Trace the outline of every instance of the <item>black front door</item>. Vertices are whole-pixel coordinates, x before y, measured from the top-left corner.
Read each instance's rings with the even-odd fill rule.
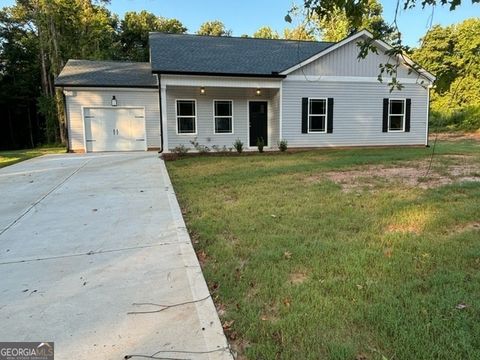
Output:
[[[268,146],[267,140],[268,136],[267,113],[268,103],[265,101],[253,101],[249,103],[249,137],[250,135],[249,146],[253,147],[257,146],[257,140],[263,137],[264,145]]]

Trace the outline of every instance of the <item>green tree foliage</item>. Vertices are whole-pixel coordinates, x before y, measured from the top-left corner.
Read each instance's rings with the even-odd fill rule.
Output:
[[[414,50],[411,57],[423,67],[435,74],[437,78],[434,90],[431,97],[431,106],[434,113],[444,119],[440,120],[448,122],[447,117],[460,128],[464,125],[471,128],[467,123],[472,121],[471,116],[478,116],[480,112],[480,18],[471,18],[460,23],[445,27],[435,26],[423,37],[421,47]],[[476,126],[480,128],[480,119],[477,119]]]
[[[257,31],[253,33],[253,37],[255,38],[274,39],[279,39],[279,34],[274,30],[268,26],[264,26],[260,28]]]
[[[390,35],[392,31],[391,27],[386,24],[382,16],[383,9],[381,4],[376,0],[367,0],[365,3],[365,8],[361,16],[360,24],[354,24],[347,16],[345,9],[340,7],[335,7],[333,11],[320,17],[315,13],[312,14],[312,20],[319,30],[322,40],[336,42],[341,40],[353,33],[362,29],[366,29],[374,33],[378,33],[384,38]]]
[[[144,10],[140,12],[127,12],[121,22],[119,35],[121,46],[121,58],[133,61],[148,61],[149,54],[148,41],[149,32],[154,31],[169,33],[184,33],[188,30],[179,20],[160,17]]]
[[[359,30],[371,11],[371,0],[304,0],[303,6],[309,17],[317,16],[320,19],[331,19],[338,11],[338,9],[342,9],[350,28]],[[383,31],[373,31],[374,39],[369,39],[360,41],[359,57],[364,58],[370,52],[375,52],[376,50],[372,43],[373,40],[383,37],[386,30],[391,34],[395,34],[392,49],[386,52],[391,58],[396,58],[407,52],[409,48],[403,45],[396,19],[398,13],[402,8],[407,11],[419,5],[423,7],[448,6],[451,11],[455,10],[457,6],[461,5],[462,0],[425,0],[420,1],[414,0],[396,0],[397,8],[393,24],[390,29],[383,29]],[[401,90],[402,84],[397,79],[397,70],[401,63],[398,63],[393,66],[385,66],[389,64],[382,64],[381,70],[393,80],[389,84],[392,90],[396,88]],[[288,22],[292,21],[292,15],[298,11],[297,7],[294,5],[284,18]],[[462,1],[469,1],[473,4],[480,3],[480,0],[464,0]],[[372,30],[381,30],[383,26],[378,29]]]
[[[316,40],[315,34],[314,34],[313,30],[310,30],[305,24],[301,24],[296,27],[291,29],[287,28],[284,29],[284,31],[283,38],[289,40],[297,40],[312,41]]]
[[[225,26],[222,21],[216,20],[212,20],[214,21],[207,21],[203,23],[197,31],[196,33],[199,35],[218,36],[231,36],[231,30],[227,30]]]
[[[7,119],[8,123],[4,125],[12,134],[16,131],[11,124],[16,124],[12,119],[18,116],[17,112],[29,114],[24,118],[31,135],[31,146],[34,142],[31,127],[42,128],[45,135],[41,140],[66,143],[66,135],[63,96],[60,90],[54,88],[54,79],[59,73],[68,59],[75,58],[96,60],[119,59],[138,61],[148,61],[148,31],[177,32],[185,32],[186,28],[178,20],[162,18],[146,12],[136,13],[127,13],[125,18],[119,25],[119,19],[106,8],[107,0],[17,0],[14,6],[3,8],[0,12],[0,71],[0,94],[4,95],[0,101],[0,113],[2,119]],[[20,143],[10,134],[8,141],[13,147]]]

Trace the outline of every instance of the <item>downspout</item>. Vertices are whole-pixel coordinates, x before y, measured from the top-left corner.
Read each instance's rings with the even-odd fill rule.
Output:
[[[63,103],[65,118],[65,123],[66,129],[65,133],[66,141],[66,152],[68,153],[70,152],[69,131],[68,132],[69,126],[69,117],[67,104],[67,100],[66,96],[64,92],[64,88],[61,88],[62,93]]]
[[[433,86],[431,83],[427,88],[427,110],[426,129],[426,140],[425,145],[428,149],[430,147],[429,142],[429,134],[430,130],[429,126],[430,112],[430,93],[431,89]]]
[[[159,99],[159,105],[160,125],[160,149],[158,152],[158,153],[162,153],[164,150],[164,146],[163,127],[162,108],[161,88],[161,78],[160,74],[157,74],[158,83]]]

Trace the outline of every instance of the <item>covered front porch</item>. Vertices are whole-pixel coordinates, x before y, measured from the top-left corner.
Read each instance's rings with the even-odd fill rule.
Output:
[[[280,128],[281,88],[280,81],[276,79],[252,79],[218,78],[214,79],[203,76],[198,76],[186,78],[182,76],[161,76],[162,117],[164,132],[164,150],[169,153],[178,147],[185,147],[194,150],[194,142],[212,149],[229,150],[237,139],[243,142],[245,151],[257,149],[257,140],[262,139],[267,150],[276,148],[281,134]]]

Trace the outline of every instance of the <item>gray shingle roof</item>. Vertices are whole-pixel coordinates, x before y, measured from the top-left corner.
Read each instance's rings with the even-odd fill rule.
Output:
[[[115,86],[122,87],[157,87],[157,80],[156,76],[152,74],[150,64],[138,62],[137,63],[116,61],[101,61],[79,60],[69,60],[55,81],[55,86],[100,86],[111,87]]]
[[[251,75],[266,76],[283,71],[297,64],[334,44],[329,42],[296,41],[227,37],[216,37],[181,34],[150,33],[151,61],[151,71],[165,73],[201,73]]]

